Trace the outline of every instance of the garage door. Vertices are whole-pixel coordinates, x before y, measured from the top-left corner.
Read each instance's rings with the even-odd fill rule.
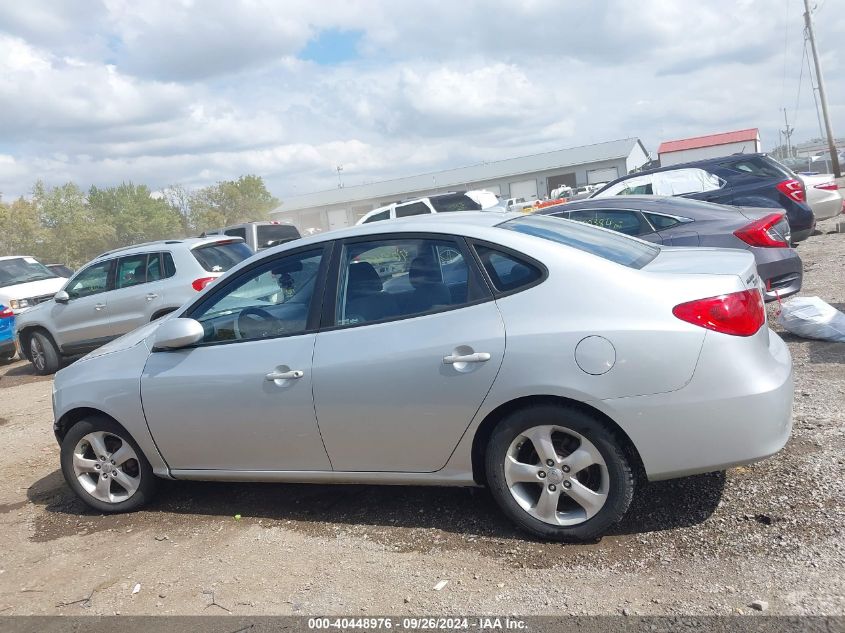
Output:
[[[524,198],[527,200],[537,198],[537,183],[536,179],[521,181],[509,183],[510,195],[511,198]]]
[[[588,184],[604,183],[609,182],[618,178],[618,171],[616,167],[602,169],[590,170],[587,171],[587,180]]]
[[[347,211],[343,209],[328,210],[328,218],[329,230],[332,230],[349,226]]]

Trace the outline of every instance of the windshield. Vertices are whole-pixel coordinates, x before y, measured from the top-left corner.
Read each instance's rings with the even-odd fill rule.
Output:
[[[253,252],[244,242],[238,241],[227,241],[214,243],[198,247],[192,250],[193,255],[205,270],[211,272],[225,272],[237,264],[251,256]]]
[[[631,268],[640,269],[654,259],[660,251],[658,247],[609,230],[602,229],[578,222],[545,216],[531,216],[512,219],[497,226],[502,228],[542,238],[575,248]]]
[[[462,211],[482,210],[481,205],[465,194],[457,194],[453,195],[446,195],[429,198],[431,203],[438,213]]]
[[[29,257],[21,257],[12,259],[0,260],[0,287],[4,287],[58,277],[43,265],[33,258]]]
[[[296,239],[300,237],[298,230],[292,225],[279,224],[261,225],[257,226],[257,248],[261,249],[265,248]]]

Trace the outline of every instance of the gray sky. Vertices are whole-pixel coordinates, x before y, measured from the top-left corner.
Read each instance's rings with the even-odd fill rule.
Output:
[[[337,165],[347,185],[637,135],[654,156],[660,141],[759,126],[765,149],[775,146],[786,106],[796,141],[820,135],[805,63],[799,96],[803,43],[802,0],[462,0],[455,2],[420,0],[76,0],[72,2],[29,0],[0,3],[0,190],[6,200],[28,192],[39,177],[52,186],[72,179],[84,188],[131,181],[159,188],[176,182],[195,187],[253,172],[264,177],[271,191],[280,198],[337,186]],[[835,131],[845,136],[845,10],[844,0],[817,0],[815,17]]]

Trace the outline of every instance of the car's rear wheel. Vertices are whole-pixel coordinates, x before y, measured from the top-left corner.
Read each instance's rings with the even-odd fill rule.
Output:
[[[492,494],[505,513],[522,528],[541,537],[556,540],[590,540],[600,536],[624,516],[632,499],[634,487],[633,473],[619,441],[604,425],[591,415],[577,408],[553,405],[538,405],[512,412],[498,424],[490,438],[486,455],[486,474]]]
[[[70,487],[86,503],[100,512],[127,512],[139,508],[154,495],[156,484],[156,479],[148,462],[135,442],[122,427],[109,418],[97,416],[85,419],[77,423],[68,431],[61,444],[61,464],[64,477]]]
[[[29,339],[29,356],[35,372],[40,375],[47,375],[55,373],[59,369],[60,361],[59,353],[51,339],[46,335],[40,332],[34,332]]]

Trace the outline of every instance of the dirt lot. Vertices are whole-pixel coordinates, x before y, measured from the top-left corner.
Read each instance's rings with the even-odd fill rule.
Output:
[[[845,614],[845,345],[787,338],[796,366],[795,428],[791,441],[776,458],[729,472],[649,485],[641,490],[625,522],[595,545],[563,545],[538,542],[517,532],[502,518],[485,490],[167,482],[154,506],[132,515],[102,516],[89,511],[71,495],[58,470],[58,449],[51,432],[50,381],[33,376],[24,362],[0,368],[0,517],[4,542],[0,564],[0,614],[417,614],[482,613],[511,614],[708,614],[753,613],[751,601],[764,600],[773,614]],[[845,234],[822,234],[799,246],[805,267],[805,293],[845,307]],[[432,589],[441,579],[449,582],[441,591]]]

